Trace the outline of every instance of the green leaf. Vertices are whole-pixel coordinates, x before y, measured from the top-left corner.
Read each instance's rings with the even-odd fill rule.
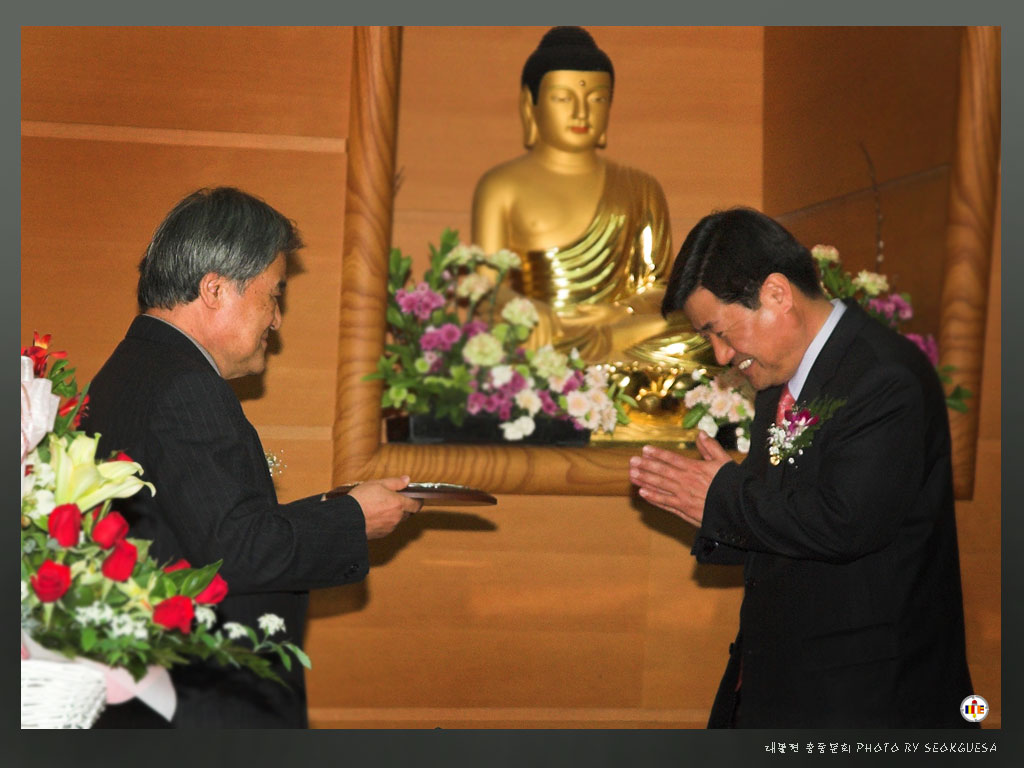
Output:
[[[96,629],[90,626],[82,629],[81,638],[82,650],[86,652],[90,651],[95,646],[97,639]]]
[[[710,406],[705,403],[700,403],[688,410],[683,419],[682,426],[687,429],[695,427],[703,417],[709,410]]]
[[[181,594],[190,597],[195,597],[210,583],[222,564],[223,560],[219,560],[214,563],[199,568],[191,569],[184,569],[185,576],[181,583],[180,588]]]
[[[293,643],[287,642],[283,644],[287,649],[291,651],[303,666],[308,669],[312,668],[311,662],[307,654],[303,650]]]

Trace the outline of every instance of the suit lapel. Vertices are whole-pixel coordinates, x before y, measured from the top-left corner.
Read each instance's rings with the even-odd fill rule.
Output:
[[[821,396],[828,384],[835,375],[842,360],[865,322],[870,319],[860,306],[853,300],[845,300],[846,310],[820,352],[808,375],[800,394],[799,401],[802,406]]]

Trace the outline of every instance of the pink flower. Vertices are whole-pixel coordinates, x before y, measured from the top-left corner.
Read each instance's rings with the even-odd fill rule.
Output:
[[[471,392],[467,401],[467,412],[472,415],[479,413],[485,406],[488,397],[478,392]]]
[[[930,334],[923,336],[917,334],[909,333],[905,336],[916,344],[928,358],[933,366],[937,366],[939,361],[939,353],[937,343],[934,337]]]
[[[484,321],[478,320],[473,320],[465,324],[463,331],[465,335],[466,339],[468,339],[488,330],[488,325]]]
[[[431,290],[426,282],[420,282],[412,292],[400,288],[396,293],[396,300],[402,312],[406,314],[412,314],[422,321],[426,321],[434,310],[444,305],[444,298],[439,294]]]
[[[441,348],[447,350],[461,339],[462,333],[458,326],[451,323],[447,323],[440,327],[439,332],[441,339]]]

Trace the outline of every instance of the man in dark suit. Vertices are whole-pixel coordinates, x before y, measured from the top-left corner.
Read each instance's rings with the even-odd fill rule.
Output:
[[[743,564],[745,584],[739,631],[711,713],[709,727],[969,727],[959,713],[961,701],[972,692],[966,660],[961,586],[951,478],[951,450],[944,394],[934,369],[913,343],[869,317],[855,302],[829,301],[821,291],[813,258],[783,227],[757,211],[736,209],[705,216],[686,237],[668,282],[663,313],[682,308],[696,330],[710,340],[719,363],[739,369],[757,391],[749,456],[739,465],[703,432],[698,437],[699,460],[649,446],[631,460],[630,476],[643,498],[699,527],[693,550],[699,562]],[[790,444],[807,407],[820,418],[805,434],[806,444]]]
[[[264,613],[284,619],[286,638],[301,646],[309,590],[362,580],[368,571],[367,539],[385,536],[420,505],[397,492],[409,482],[405,477],[362,483],[345,496],[328,499],[318,495],[279,505],[260,439],[226,380],[263,372],[269,335],[281,325],[279,302],[286,280],[286,262],[302,244],[293,223],[265,203],[234,188],[200,190],[181,201],[159,226],[139,267],[138,301],[142,312],[90,385],[89,413],[82,428],[101,435],[100,451],[123,450],[142,465],[157,493],[142,492],[122,503],[133,536],[153,540],[151,554],[163,563],[183,558],[198,567],[222,559],[221,571],[230,593],[217,607],[218,619],[256,627]],[[196,663],[172,670],[178,703],[172,727],[308,727],[303,667],[295,662],[289,672],[276,660],[275,668],[288,686],[259,678],[250,671]],[[138,703],[109,707],[98,726],[158,726],[162,723]]]

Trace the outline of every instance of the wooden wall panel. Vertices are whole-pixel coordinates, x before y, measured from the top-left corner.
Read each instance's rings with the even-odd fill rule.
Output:
[[[316,665],[310,679],[311,718],[315,727],[375,727],[379,725],[426,727],[703,727],[734,632],[740,592],[737,581],[695,566],[689,554],[693,531],[678,519],[623,498],[502,496],[496,507],[419,513],[395,535],[370,545],[375,565],[366,583],[316,592],[307,647]]]
[[[946,201],[948,197],[949,173],[945,166],[927,171],[880,185],[879,196],[883,217],[884,259],[881,269],[889,278],[892,290],[909,292],[913,298],[914,318],[905,324],[906,331],[939,335],[945,244]],[[854,274],[863,269],[877,272],[875,227],[876,209],[875,194],[870,189],[854,192],[832,201],[778,216],[779,220],[803,243],[810,247],[819,243],[833,245],[838,248],[844,266]]]
[[[953,153],[960,27],[767,27],[765,31],[765,210],[772,215],[807,207],[868,187],[870,179],[860,144],[864,144],[873,159],[880,184],[949,163]]]
[[[342,137],[347,133],[348,107],[347,93],[351,58],[351,29],[347,27],[22,27],[22,120],[232,132],[287,136]]]

